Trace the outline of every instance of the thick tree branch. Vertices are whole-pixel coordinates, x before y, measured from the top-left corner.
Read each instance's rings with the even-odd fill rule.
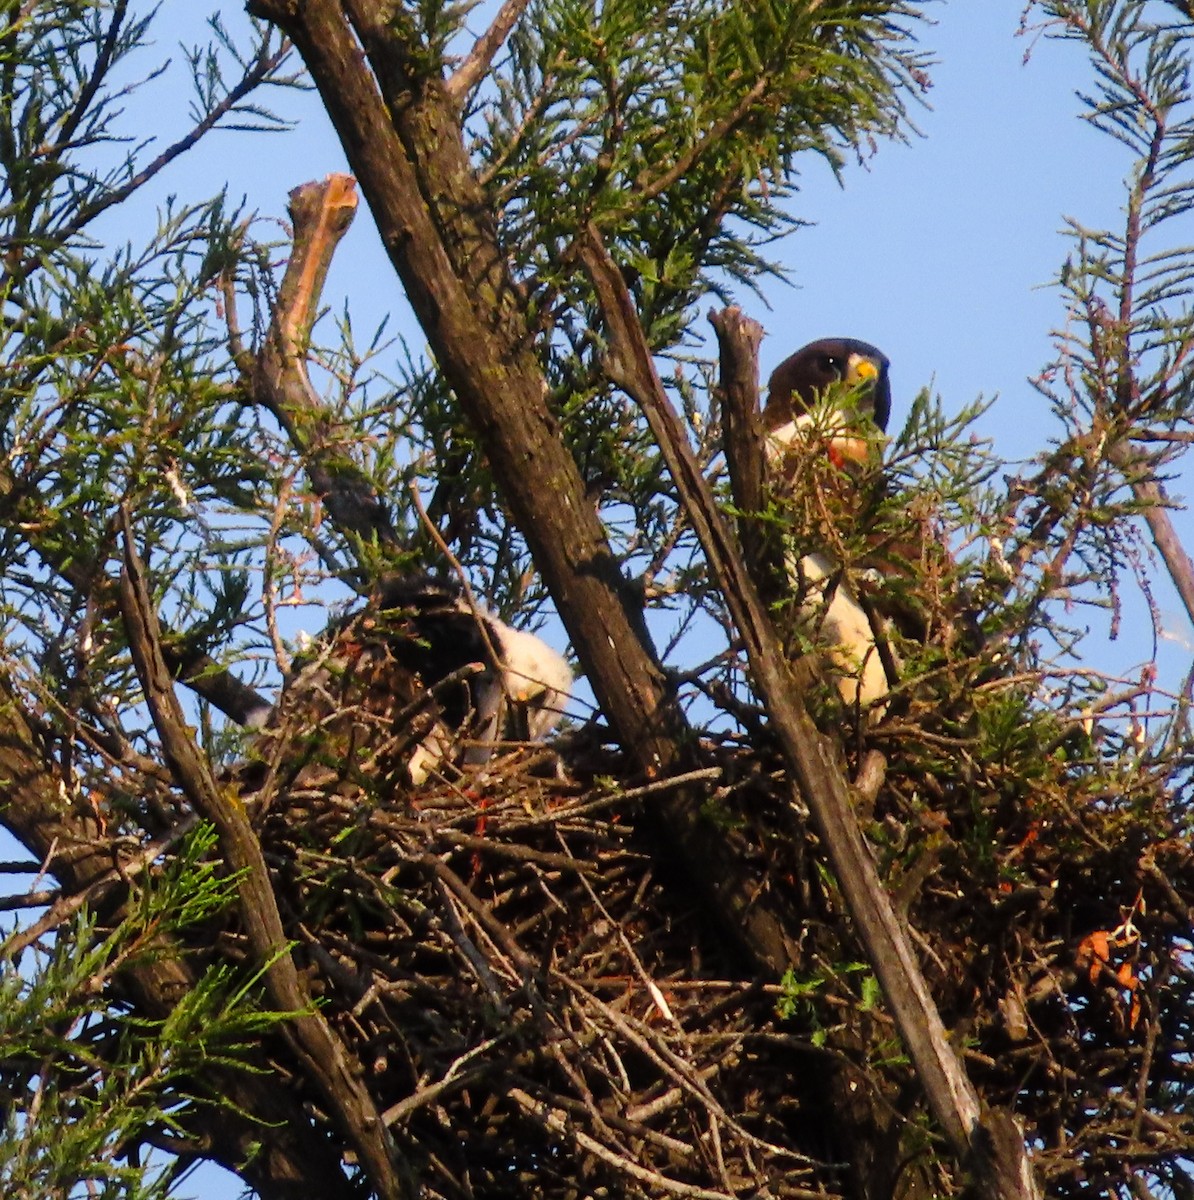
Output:
[[[759,404],[757,352],[763,335],[762,327],[733,306],[719,312],[710,312],[709,319],[717,335],[719,348],[722,425],[726,460],[734,501],[737,508],[737,531],[747,573],[759,590],[765,604],[771,605],[784,598],[786,578],[783,566],[783,547],[774,527],[759,519],[768,502],[765,480],[766,448]]]
[[[323,1016],[314,1008],[293,960],[262,851],[239,796],[231,789],[220,787],[189,732],[162,654],[156,614],[152,609],[140,559],[134,546],[130,518],[124,511],[124,565],[121,576],[120,598],[130,649],[165,758],[196,812],[215,825],[223,855],[230,869],[239,874],[239,894],[244,930],[264,971],[271,999],[280,1011],[291,1014],[285,1030],[307,1072],[322,1093],[345,1139],[356,1148],[362,1165],[378,1195],[386,1200],[414,1196],[418,1190],[404,1167],[372,1099],[353,1070],[351,1059]]]
[[[464,149],[457,106],[435,79],[410,80],[397,32],[382,17],[381,6],[360,0],[312,0],[300,5],[281,0],[253,0],[252,12],[279,23],[297,45],[333,121],[353,171],[372,210],[383,241],[438,362],[485,451],[495,477],[559,611],[582,666],[616,734],[645,772],[661,776],[677,762],[686,726],[652,651],[639,606],[627,585],[546,400],[547,389],[508,266],[487,216],[487,208]],[[363,47],[373,72],[361,61]],[[347,8],[356,30],[345,22]]]
[[[1008,1199],[1038,1196],[1023,1143],[1008,1115],[992,1114],[984,1121],[976,1094],[949,1042],[905,931],[882,884],[854,814],[849,789],[830,748],[809,718],[763,604],[743,565],[690,448],[684,429],[668,400],[625,283],[594,227],[589,228],[579,249],[594,285],[609,341],[606,363],[610,376],[640,406],[657,439],[674,482],[746,646],[754,683],[765,704],[789,769],[812,814],[849,911],[935,1115],[957,1154],[986,1196]]]

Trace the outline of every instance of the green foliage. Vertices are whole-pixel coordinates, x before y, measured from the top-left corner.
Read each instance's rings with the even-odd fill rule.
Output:
[[[159,598],[195,643],[227,655],[244,620],[248,564],[259,566],[282,478],[274,468],[278,435],[242,404],[227,351],[228,333],[212,306],[222,282],[253,266],[245,216],[218,198],[186,205],[170,201],[147,220],[143,242],[100,252],[100,220],[115,205],[137,203],[137,194],[204,132],[215,127],[276,128],[279,120],[247,96],[260,84],[291,85],[278,35],[259,29],[251,47],[240,51],[217,20],[212,23],[213,41],[186,54],[195,92],[192,130],[154,157],[126,111],[141,84],[127,82],[149,47],[150,16],[133,16],[123,2],[66,4],[35,3],[10,12],[0,35],[0,175],[0,258],[6,319],[0,344],[0,421],[4,457],[0,467],[2,597],[9,645],[25,647],[50,695],[71,709],[99,710],[109,697],[128,695],[128,672],[118,652],[122,638],[96,602],[113,554],[116,512],[123,502],[135,511],[147,554],[157,562]]]
[[[1190,716],[1185,696],[1169,704],[1147,673],[1116,680],[1084,661],[1087,609],[1109,610],[1114,633],[1123,578],[1148,576],[1139,518],[1188,441],[1194,269],[1177,233],[1194,204],[1189,21],[1141,2],[1041,0],[1048,28],[1088,49],[1096,74],[1085,117],[1129,154],[1125,227],[1096,231],[1072,221],[1073,250],[1059,280],[1068,316],[1055,361],[1038,382],[1059,424],[1052,446],[1014,476],[969,434],[979,403],[952,416],[925,392],[877,465],[852,477],[821,457],[763,516],[797,553],[828,544],[853,580],[897,602],[917,627],[892,631],[901,680],[881,712],[847,713],[834,697],[820,714],[852,776],[876,747],[887,763],[880,793],[858,802],[888,884],[919,933],[944,1015],[973,1054],[983,1093],[1026,1117],[1046,1171],[1073,1194],[1088,1167],[1107,1192],[1135,1187],[1114,1155],[1128,1137],[1177,1193],[1192,1150],[1181,1099],[1189,947],[1174,897],[1189,887]],[[277,35],[254,27],[243,45],[217,19],[210,44],[184,54],[194,94],[187,134],[153,158],[127,79],[153,75],[148,18],[102,2],[5,6],[0,41],[0,453],[0,591],[10,665],[53,741],[64,804],[100,809],[121,849],[172,828],[187,805],[141,706],[114,597],[121,505],[129,506],[172,650],[239,666],[252,655],[256,682],[273,683],[290,663],[288,611],[315,604],[321,624],[337,597],[397,561],[444,566],[450,557],[428,532],[418,504],[495,609],[531,621],[546,598],[442,374],[380,328],[363,336],[344,309],[328,347],[312,348],[326,468],[386,497],[402,552],[346,537],[307,492],[303,458],[255,401],[247,371],[271,321],[279,248],[225,198],[164,202],[135,244],[107,248],[101,221],[210,128],[277,129],[260,88],[297,85]],[[768,245],[794,229],[800,173],[814,158],[841,165],[904,133],[923,82],[913,40],[923,6],[894,0],[532,1],[465,113],[470,152],[518,285],[560,427],[701,736],[690,749],[725,771],[702,812],[721,838],[746,846],[761,898],[780,896],[802,932],[774,1010],[815,1049],[852,1063],[885,1106],[910,1080],[828,874],[794,816],[728,620],[639,411],[609,384],[576,235],[591,223],[618,260],[703,470],[722,472],[713,366],[697,356],[696,304],[772,273]],[[514,839],[491,872],[485,812],[547,837],[557,781],[534,776],[538,807],[458,788],[439,808],[400,804],[350,718],[339,746],[319,721],[289,745],[345,788],[295,787],[273,813],[276,859],[293,869],[293,910],[370,979],[372,946],[420,948],[414,967],[395,952],[382,988],[363,999],[312,951],[312,965],[348,1033],[400,1012],[422,1036],[411,1081],[371,1042],[377,1075],[401,1099],[446,1071],[444,1103],[472,1108],[471,1064],[522,1038],[516,1069],[532,1074],[540,1045],[572,1047],[576,1025],[538,1037],[547,1002],[528,982],[540,963],[579,962],[611,920],[594,921],[560,954],[553,922],[577,913],[555,898],[572,869],[555,840],[536,846],[525,876]],[[199,833],[130,887],[117,915],[82,914],[46,947],[0,969],[0,1176],[9,1194],[167,1195],[173,1175],[137,1165],[139,1143],[179,1148],[214,1070],[233,1070],[280,1018],[255,1008],[256,981],[219,964],[210,945],[233,886],[213,871],[211,836]],[[392,7],[406,81],[440,80],[470,7],[431,1]],[[164,1019],[145,1019],[119,990],[122,967],[176,951],[166,937],[201,946],[199,982]],[[639,897],[667,891],[646,872],[620,910],[632,971],[686,980],[697,955],[681,953],[641,914]],[[1130,925],[1137,939],[1114,965],[1151,988],[1148,1014],[1073,962],[1081,937]],[[624,1064],[615,1047],[636,1001],[592,994],[612,1016],[591,1059],[609,1053],[616,1097],[676,1030],[645,1024]],[[583,843],[613,860],[612,880],[646,861],[618,810]],[[1127,1095],[1173,1139],[1148,1145],[1104,1109]],[[214,760],[235,758],[241,744],[200,706],[200,736]],[[1000,1015],[1020,995],[1035,1024],[1020,1037]],[[635,956],[636,921],[662,937],[646,967]],[[743,1028],[708,1026],[738,1062]],[[544,939],[533,956],[512,951],[529,930]],[[434,1007],[450,988],[461,1022]]]
[[[235,881],[217,874],[210,857],[216,841],[210,829],[201,826],[187,837],[174,860],[136,885],[124,915],[110,928],[85,908],[31,951],[0,961],[0,1088],[5,1114],[0,1140],[0,1184],[11,1197],[68,1196],[84,1185],[92,1196],[129,1198],[165,1197],[173,1192],[178,1165],[142,1160],[139,1146],[182,1144],[186,1113],[195,1106],[220,1104],[219,1095],[196,1092],[196,1070],[243,1070],[243,1050],[277,1025],[280,1017],[259,1010],[255,980],[239,978],[226,964],[211,964],[163,1020],[149,1020],[112,1001],[121,968],[162,955],[166,937],[193,930],[228,909],[235,892]]]
[[[687,308],[720,271],[748,280],[767,264],[756,254],[751,229],[768,236],[791,225],[781,203],[796,178],[798,156],[812,151],[839,165],[845,149],[864,150],[870,138],[898,136],[904,128],[906,93],[916,88],[917,60],[907,50],[913,7],[902,3],[808,5],[802,0],[728,5],[548,0],[533,5],[511,40],[509,63],[490,84],[498,96],[480,95],[478,151],[515,258],[537,288],[570,299],[570,321],[583,319],[587,302],[568,249],[583,224],[595,221],[635,279],[637,305],[652,343],[661,349],[677,340]]]
[[[1041,471],[1013,489],[1010,513],[1046,562],[1071,556],[1076,569],[1061,574],[1051,569],[1036,579],[1034,606],[1045,593],[1064,591],[1071,601],[1112,605],[1118,620],[1118,584],[1125,575],[1144,582],[1133,516],[1155,502],[1141,486],[1167,477],[1186,448],[1179,429],[1189,419],[1190,347],[1194,334],[1194,273],[1182,221],[1194,207],[1194,180],[1190,166],[1194,144],[1194,115],[1190,86],[1191,23],[1140,0],[1100,0],[1096,3],[1040,2],[1050,34],[1082,44],[1090,55],[1096,86],[1082,97],[1086,122],[1123,145],[1127,153],[1126,204],[1122,229],[1091,229],[1075,218],[1068,221],[1073,248],[1058,277],[1070,318],[1057,339],[1057,358],[1036,381],[1062,428],[1053,454],[1041,457]],[[1061,645],[1073,645],[1071,631],[1059,631]]]
[[[809,5],[805,0],[663,3],[638,1],[534,0],[510,37],[507,56],[474,96],[468,128],[474,136],[472,150],[540,338],[541,357],[572,448],[628,567],[654,588],[655,560],[685,540],[665,475],[638,410],[604,380],[590,288],[573,250],[577,232],[591,222],[601,233],[629,283],[650,345],[663,353],[694,342],[694,305],[710,291],[725,296],[734,282],[753,287],[760,276],[778,269],[766,256],[767,245],[799,225],[789,205],[801,171],[814,155],[839,168],[848,154],[869,155],[877,143],[908,132],[907,108],[925,83],[912,37],[920,6],[889,0]],[[452,437],[464,491],[496,511],[484,467],[469,456],[466,436]],[[686,387],[703,394],[708,379],[680,362],[668,379],[680,404]],[[489,544],[518,544],[517,536],[503,528],[481,537]],[[703,405],[704,430],[717,425]],[[697,434],[706,462],[712,450]],[[511,575],[525,571],[525,554]]]
[[[867,963],[847,962],[831,970],[827,968],[804,978],[791,968],[784,972],[779,982],[779,995],[774,1007],[777,1017],[784,1021],[798,1021],[809,1027],[811,1044],[819,1048],[827,1044],[830,1031],[821,1026],[822,1010],[818,1000],[843,982],[856,978],[858,982],[857,1006],[860,1013],[868,1013],[875,1009],[881,997],[878,983]]]

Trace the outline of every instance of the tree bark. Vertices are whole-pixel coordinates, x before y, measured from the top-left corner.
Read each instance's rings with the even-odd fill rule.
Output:
[[[1024,1145],[1010,1116],[997,1113],[984,1120],[977,1094],[953,1050],[906,933],[883,886],[853,810],[849,788],[831,749],[806,712],[803,694],[789,671],[780,641],[688,445],[687,436],[667,398],[625,283],[593,227],[582,242],[582,255],[596,288],[609,342],[607,368],[612,378],[638,403],[657,438],[676,487],[746,647],[754,684],[765,704],[789,770],[809,808],[849,912],[933,1111],[960,1162],[970,1170],[980,1192],[994,1200],[1034,1200],[1038,1195]],[[739,355],[752,355],[757,342],[742,325],[737,332],[748,341]],[[722,321],[731,337],[731,321]]]
[[[546,401],[546,385],[504,256],[486,216],[487,208],[464,151],[457,107],[442,82],[408,75],[395,27],[383,24],[381,6],[369,0],[310,0],[300,5],[278,0],[253,0],[251,11],[280,25],[298,47],[337,130],[352,169],[371,208],[383,242],[441,368],[486,452],[494,476],[555,602],[581,664],[616,734],[648,777],[659,776],[678,762],[685,724],[649,643],[639,607],[631,594]]]
[[[261,968],[272,1003],[289,1017],[283,1029],[307,1075],[323,1097],[346,1142],[354,1148],[378,1196],[385,1200],[417,1196],[417,1189],[348,1053],[302,984],[286,936],[262,850],[236,789],[220,786],[189,732],[162,653],[156,615],[151,608],[143,569],[134,546],[128,509],[123,512],[125,561],[121,577],[121,606],[132,656],[168,765],[194,810],[215,826],[225,862],[239,877],[238,892],[244,931]]]

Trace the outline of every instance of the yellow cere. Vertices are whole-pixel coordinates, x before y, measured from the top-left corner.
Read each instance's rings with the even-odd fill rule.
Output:
[[[871,360],[860,356],[851,356],[848,362],[846,380],[850,383],[861,383],[875,378],[878,374],[878,368]]]

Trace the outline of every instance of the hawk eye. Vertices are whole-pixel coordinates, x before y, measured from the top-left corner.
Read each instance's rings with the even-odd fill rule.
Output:
[[[823,366],[830,372],[840,377],[841,371],[842,361],[839,357],[831,355],[826,355],[823,360]]]

